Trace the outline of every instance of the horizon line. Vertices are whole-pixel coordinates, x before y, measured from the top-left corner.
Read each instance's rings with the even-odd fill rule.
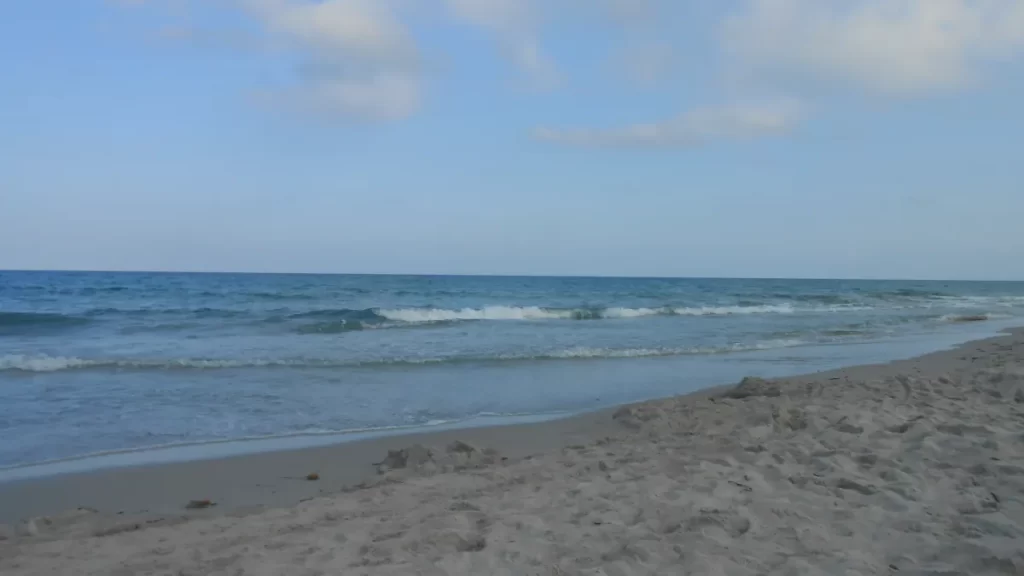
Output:
[[[347,272],[243,271],[177,270],[57,268],[43,268],[0,268],[0,273],[67,273],[100,274],[179,274],[208,275],[267,275],[290,276],[357,276],[420,277],[508,278],[623,279],[654,280],[753,280],[770,281],[789,280],[812,281],[874,281],[897,282],[980,282],[1007,283],[1024,282],[1024,279],[930,278],[842,277],[795,276],[791,277],[775,276],[700,276],[619,275],[601,274],[526,274],[504,273],[414,273],[392,272]]]

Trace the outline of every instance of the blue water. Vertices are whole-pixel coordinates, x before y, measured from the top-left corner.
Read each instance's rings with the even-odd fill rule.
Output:
[[[0,466],[173,444],[191,444],[257,437],[285,437],[456,423],[476,418],[561,414],[687,391],[751,374],[779,375],[907,356],[993,332],[1024,317],[1024,283],[763,280],[270,275],[128,273],[0,272]]]

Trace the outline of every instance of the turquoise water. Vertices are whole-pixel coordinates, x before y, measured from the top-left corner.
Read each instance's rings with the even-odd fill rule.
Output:
[[[749,374],[787,374],[911,355],[1014,324],[1024,315],[1024,283],[573,278],[361,276],[112,273],[0,272],[0,466],[173,444],[191,444],[257,437],[297,437],[345,431],[450,424],[477,418],[519,417],[566,413],[691,390]]]

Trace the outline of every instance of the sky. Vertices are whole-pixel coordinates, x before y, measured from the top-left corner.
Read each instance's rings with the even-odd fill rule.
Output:
[[[1024,273],[1024,0],[78,0],[59,2],[12,0],[0,11],[0,269],[55,269],[672,276],[1021,279]]]

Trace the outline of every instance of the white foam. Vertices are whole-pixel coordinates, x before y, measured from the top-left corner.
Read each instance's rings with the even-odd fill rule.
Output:
[[[412,323],[438,322],[467,320],[523,320],[546,319],[567,319],[572,318],[572,310],[550,310],[537,307],[490,306],[482,309],[466,308],[457,310],[443,309],[379,309],[377,314],[391,320]]]
[[[1008,314],[988,313],[971,314],[966,313],[964,314],[948,314],[940,317],[941,321],[958,323],[959,322],[974,322],[991,320],[1012,318],[1014,316]]]
[[[31,356],[19,354],[0,357],[0,370],[19,370],[33,372],[48,372],[89,367],[97,364],[93,361],[72,357]]]
[[[689,349],[648,348],[626,349],[617,349],[582,347],[577,347],[551,353],[546,357],[559,359],[616,358],[664,356],[689,353]]]
[[[699,316],[720,316],[746,314],[789,314],[799,311],[789,304],[749,306],[639,308],[613,307],[602,309],[555,309],[532,306],[527,307],[507,306],[491,306],[480,308],[446,309],[433,308],[417,309],[379,309],[375,313],[390,320],[409,323],[423,323],[480,320],[498,321],[519,320],[612,319],[633,318],[662,315]],[[825,312],[846,310],[843,308],[821,308],[805,310],[809,312]]]
[[[51,372],[66,370],[107,367],[118,368],[135,368],[168,369],[181,368],[204,369],[279,366],[299,365],[302,361],[284,360],[221,360],[199,359],[86,359],[74,357],[16,354],[12,355],[0,356],[0,371]]]
[[[704,307],[693,307],[673,308],[672,312],[677,315],[694,316],[716,316],[750,314],[790,314],[798,311],[790,304],[778,304],[776,305],[740,306]],[[814,309],[814,311],[833,311],[830,309]]]
[[[548,354],[542,357],[554,359],[630,358],[645,357],[722,354],[795,347],[808,344],[806,341],[795,339],[778,339],[747,344],[736,344],[722,347],[670,348],[645,348],[623,349],[576,347]]]
[[[632,318],[648,316],[661,315],[665,314],[669,311],[665,309],[639,308],[635,309],[631,308],[613,307],[603,311],[599,316],[606,318]]]

